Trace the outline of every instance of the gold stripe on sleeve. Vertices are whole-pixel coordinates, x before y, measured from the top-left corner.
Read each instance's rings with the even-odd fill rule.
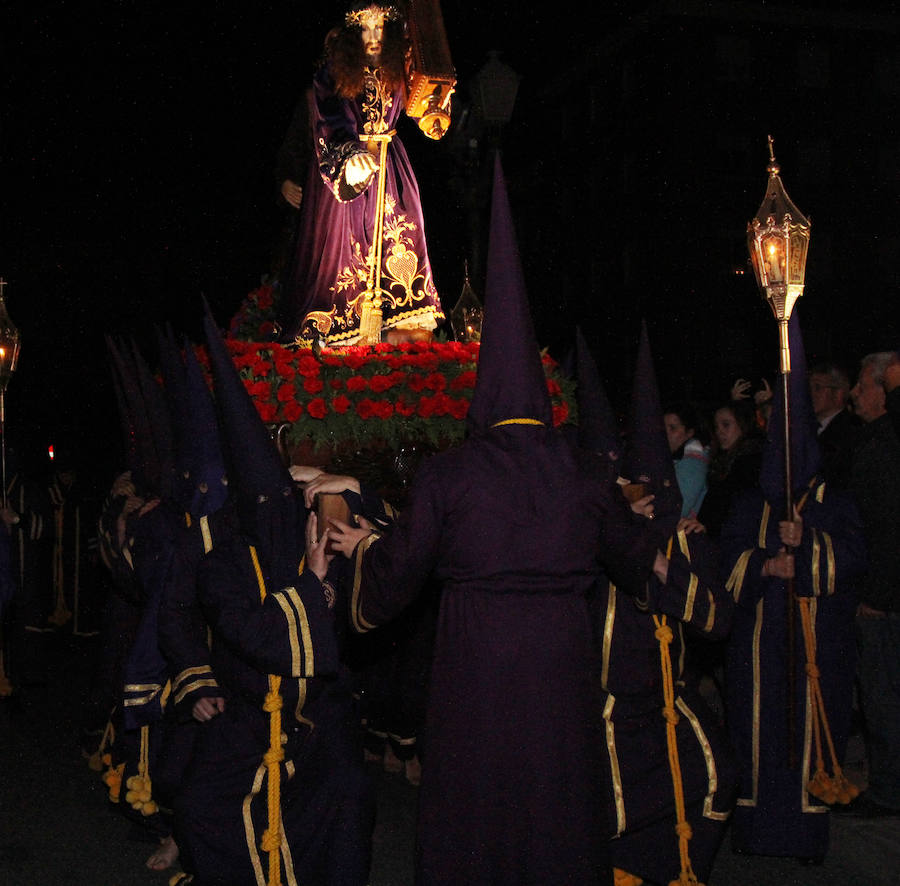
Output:
[[[812,533],[812,556],[811,571],[813,591],[815,596],[821,596],[820,569],[820,562],[821,546],[819,540],[817,531],[813,528]]]
[[[298,672],[291,675],[298,677],[315,675],[314,662],[314,650],[308,616],[305,607],[299,594],[295,588],[289,586],[284,592],[288,597],[296,610],[300,636],[303,645],[304,657],[302,672]]]
[[[764,504],[760,525],[758,540],[758,547],[764,549],[766,548],[766,540],[767,530],[771,509],[767,500]]]
[[[835,594],[836,569],[835,558],[832,539],[829,533],[823,531],[821,534],[825,542],[827,562],[827,568],[826,591],[829,596]]]
[[[300,648],[296,616],[290,603],[280,592],[273,595],[276,601],[283,611],[285,616],[288,628],[288,636],[291,655],[291,676],[301,676]],[[285,589],[285,594],[291,589]]]

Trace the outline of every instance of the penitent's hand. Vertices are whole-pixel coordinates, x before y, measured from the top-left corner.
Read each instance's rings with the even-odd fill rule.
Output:
[[[192,707],[192,717],[200,722],[206,722],[225,710],[225,699],[221,697],[204,697],[197,700]]]
[[[333,558],[333,554],[329,554],[327,550],[327,544],[332,530],[326,530],[321,539],[317,539],[318,529],[317,515],[313,511],[307,519],[306,530],[306,568],[310,569],[321,582],[325,580],[329,564]]]
[[[324,472],[320,468],[309,466],[296,465],[292,464],[289,469],[292,479],[298,483],[308,483]]]
[[[803,522],[795,505],[794,508],[794,520],[790,521],[779,521],[779,535],[781,543],[790,548],[798,547],[801,543],[803,531]]]
[[[762,573],[763,577],[776,577],[782,579],[792,579],[795,575],[794,555],[790,553],[783,547],[774,558],[770,558],[766,560],[763,566]]]
[[[327,494],[339,494],[345,491],[360,493],[360,485],[358,480],[350,476],[321,473],[304,485],[304,500],[307,507],[311,507],[316,495],[320,493]]]
[[[358,543],[370,535],[374,528],[365,518],[358,517],[359,527],[354,527],[339,520],[333,519],[330,522],[329,536],[331,540],[331,548],[341,553],[348,559],[352,557]]]

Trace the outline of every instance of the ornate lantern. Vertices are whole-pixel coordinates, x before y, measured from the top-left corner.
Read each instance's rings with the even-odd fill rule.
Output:
[[[11,378],[17,367],[20,350],[20,333],[10,319],[6,309],[4,296],[5,280],[0,277],[0,479],[2,479],[2,501],[4,508],[7,503],[6,450],[5,427],[5,392]]]
[[[464,285],[459,298],[450,315],[451,324],[456,340],[462,342],[476,342],[480,341],[483,318],[483,308],[470,284],[468,270],[468,264],[466,264]]]
[[[755,217],[748,225],[748,247],[758,286],[778,322],[780,349],[780,368],[783,383],[784,449],[785,510],[783,520],[793,520],[794,511],[791,457],[790,346],[788,323],[796,301],[803,294],[806,261],[810,235],[810,223],[789,199],[779,176],[780,170],[773,152],[773,138],[769,136],[769,178],[766,195]],[[794,693],[796,670],[795,647],[795,596],[793,578],[785,581],[788,600],[786,632],[786,649],[788,700],[787,706],[788,764],[792,769],[797,767],[797,716]]]
[[[0,392],[5,392],[12,375],[16,371],[20,350],[20,333],[10,319],[6,309],[3,291],[7,282],[0,277]]]
[[[790,372],[787,324],[797,300],[803,293],[806,263],[810,234],[810,223],[788,197],[779,175],[780,169],[773,152],[773,138],[768,136],[770,158],[768,166],[769,178],[766,195],[756,215],[748,225],[748,248],[758,286],[779,324],[781,372]]]

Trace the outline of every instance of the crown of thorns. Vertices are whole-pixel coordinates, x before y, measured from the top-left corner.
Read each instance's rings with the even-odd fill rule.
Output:
[[[371,19],[379,20],[383,22],[400,20],[401,16],[399,9],[395,6],[391,5],[372,4],[361,9],[348,12],[345,17],[345,24],[350,27],[355,26],[361,26]]]

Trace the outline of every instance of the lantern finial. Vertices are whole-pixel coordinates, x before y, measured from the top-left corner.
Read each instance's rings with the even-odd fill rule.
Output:
[[[768,137],[768,144],[770,159],[767,169],[771,177],[780,174],[780,167],[774,155],[774,139],[770,134]]]

